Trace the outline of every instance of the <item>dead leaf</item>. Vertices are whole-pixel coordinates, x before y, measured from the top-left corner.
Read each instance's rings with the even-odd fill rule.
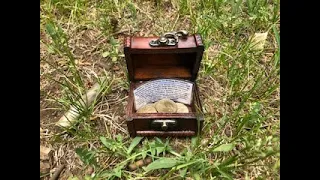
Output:
[[[48,173],[50,170],[50,166],[49,162],[44,162],[40,161],[40,172],[44,173]]]
[[[252,39],[252,49],[257,50],[263,50],[265,43],[267,38],[268,32],[264,32],[266,33],[255,33]]]
[[[40,144],[40,159],[43,160],[49,160],[50,156],[51,156],[51,152],[52,152],[51,148],[46,148],[48,147],[42,146]]]

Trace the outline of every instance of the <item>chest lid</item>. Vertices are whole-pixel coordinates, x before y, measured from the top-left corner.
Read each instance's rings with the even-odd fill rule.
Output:
[[[195,81],[198,73],[204,49],[201,36],[198,34],[189,35],[184,31],[167,33],[160,37],[139,37],[127,36],[124,41],[124,52],[130,81],[142,81],[161,78],[178,78]]]

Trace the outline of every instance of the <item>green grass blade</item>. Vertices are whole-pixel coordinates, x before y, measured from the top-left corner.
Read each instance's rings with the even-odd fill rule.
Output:
[[[138,145],[143,138],[144,137],[135,137],[132,141],[128,149],[127,154],[131,154],[132,150]]]

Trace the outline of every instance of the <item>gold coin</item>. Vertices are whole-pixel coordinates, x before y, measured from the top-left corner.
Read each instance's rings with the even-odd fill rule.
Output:
[[[147,165],[151,163],[152,162],[152,158],[148,157],[144,160],[145,164],[146,165]]]
[[[144,161],[143,160],[139,160],[135,162],[135,165],[138,167],[142,167],[144,165]]]
[[[175,113],[177,110],[177,106],[174,101],[173,101],[169,99],[162,99],[160,100],[155,103],[155,107],[157,111],[157,112],[162,113]]]
[[[176,103],[177,107],[177,113],[189,113],[188,107],[185,105],[181,103]]]
[[[142,107],[137,110],[137,113],[157,113],[157,110],[155,108],[153,103],[149,104],[148,104]]]
[[[129,164],[128,167],[130,171],[133,171],[137,169],[137,164],[136,166],[133,162],[132,164]]]

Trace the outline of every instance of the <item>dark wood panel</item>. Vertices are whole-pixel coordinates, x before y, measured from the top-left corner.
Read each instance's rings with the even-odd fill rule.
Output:
[[[134,74],[134,78],[137,80],[147,80],[159,78],[177,78],[190,79],[192,75],[191,74],[190,69],[186,67],[180,67],[160,66],[150,66],[147,68],[136,68]]]

